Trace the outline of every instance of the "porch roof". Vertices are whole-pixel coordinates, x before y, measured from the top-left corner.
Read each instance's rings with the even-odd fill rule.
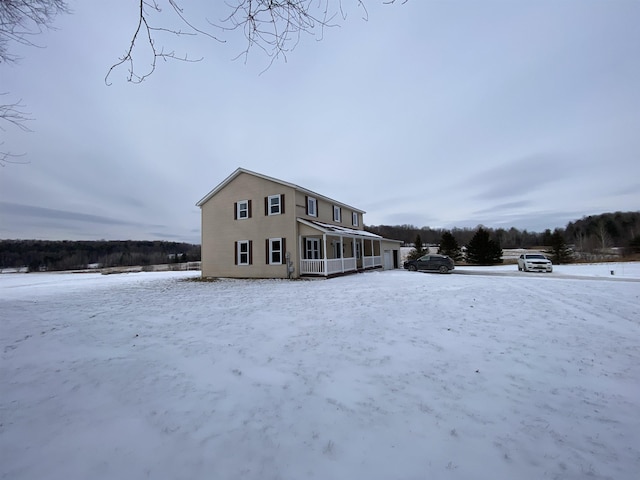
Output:
[[[384,238],[379,235],[367,231],[350,228],[316,221],[308,220],[301,218],[297,218],[297,221],[302,224],[306,225],[326,234],[331,234],[344,236],[354,238],[364,238],[374,240],[383,240]]]

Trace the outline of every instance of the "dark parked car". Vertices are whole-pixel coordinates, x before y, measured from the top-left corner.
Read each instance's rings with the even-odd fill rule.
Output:
[[[413,271],[436,271],[440,273],[448,273],[455,268],[453,260],[448,256],[436,254],[427,254],[415,260],[409,260],[404,263],[404,268]]]

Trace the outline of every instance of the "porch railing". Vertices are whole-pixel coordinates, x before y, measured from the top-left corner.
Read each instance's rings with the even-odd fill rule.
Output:
[[[301,262],[300,274],[314,274],[325,275],[325,269],[324,265],[326,260],[321,259],[317,259],[307,260],[303,259]]]
[[[300,274],[305,275],[323,275],[323,276],[349,272],[357,270],[357,261],[353,256],[348,258],[334,259],[304,259],[300,261]],[[380,256],[363,257],[363,268],[373,268],[382,265],[382,260]]]
[[[365,269],[368,268],[372,268],[377,267],[382,265],[382,257],[380,256],[367,256],[363,257],[363,266]]]

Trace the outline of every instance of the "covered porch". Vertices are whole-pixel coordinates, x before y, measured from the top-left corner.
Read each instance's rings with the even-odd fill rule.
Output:
[[[306,276],[330,276],[382,267],[381,241],[382,237],[369,232],[318,222],[299,219],[299,247],[300,257],[299,274]]]

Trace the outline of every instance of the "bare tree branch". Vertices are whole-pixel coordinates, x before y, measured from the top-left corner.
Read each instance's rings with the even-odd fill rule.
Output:
[[[32,120],[29,116],[29,114],[21,110],[24,106],[19,101],[11,104],[0,105],[0,119],[13,125],[24,131],[31,131],[24,123],[26,121]],[[0,130],[4,131],[5,129],[2,123],[0,123]],[[6,93],[0,93],[0,95],[6,95]]]
[[[51,23],[57,14],[68,12],[65,0],[0,0],[0,64],[17,62],[18,57],[10,52],[10,46],[14,43],[30,46],[37,46],[30,38],[40,33],[46,28],[51,28]],[[19,109],[23,106],[18,102],[12,104],[0,105],[0,119],[10,123],[24,130],[28,130],[22,122],[28,119],[26,114]]]
[[[19,101],[11,104],[0,105],[0,120],[4,121],[0,123],[0,130],[5,132],[5,122],[24,131],[31,131],[25,124],[24,122],[31,120],[28,113],[24,112],[21,108],[25,107]],[[23,164],[29,162],[19,159],[25,155],[23,154],[15,154],[11,152],[0,149],[0,167],[4,167],[8,164]],[[4,142],[0,142],[0,146],[4,145]],[[0,93],[0,95],[6,95],[6,93]]]
[[[19,58],[10,51],[10,47],[14,44],[37,47],[32,37],[51,27],[51,23],[56,15],[69,12],[67,5],[65,0],[0,0],[0,64],[16,63]],[[8,124],[24,131],[31,131],[24,123],[31,120],[28,113],[23,111],[24,106],[19,101],[14,103],[0,104],[0,130],[5,131],[4,125]],[[15,154],[0,148],[0,168],[10,164],[18,164],[29,163],[20,159],[25,154]],[[0,142],[1,147],[5,142]]]
[[[264,0],[238,0],[235,6],[228,4],[232,12],[225,18],[221,20],[220,28],[227,31],[241,30],[247,42],[247,47],[234,58],[244,57],[246,61],[251,50],[256,47],[263,51],[271,60],[267,69],[272,65],[274,61],[281,57],[286,61],[287,53],[295,49],[303,35],[315,36],[317,31],[319,40],[323,39],[325,29],[338,26],[336,19],[339,15],[344,20],[346,15],[343,9],[341,0],[286,0],[282,1]],[[356,0],[357,6],[363,9],[366,18],[366,10],[361,0]],[[336,5],[335,10],[330,9],[332,4]]]
[[[28,164],[29,161],[21,159],[26,155],[22,154],[14,154],[11,152],[0,151],[0,167],[4,167],[10,164]],[[1,141],[0,146],[1,146],[5,143]]]
[[[167,33],[178,36],[191,35],[203,35],[215,40],[223,42],[210,33],[198,28],[185,17],[182,9],[175,0],[166,0],[182,24],[187,27],[187,31],[178,30],[170,28],[152,26],[150,21],[153,13],[159,14],[163,12],[157,0],[139,0],[138,13],[138,22],[127,51],[115,64],[110,67],[105,77],[105,83],[110,86],[109,78],[115,69],[125,64],[128,66],[128,72],[127,81],[134,83],[141,83],[155,71],[158,59],[166,60],[171,59],[189,62],[199,62],[202,58],[190,59],[187,54],[180,56],[173,51],[165,52],[163,48],[156,45],[154,33]],[[139,40],[147,44],[151,53],[151,60],[150,65],[144,73],[137,73],[134,60],[134,54],[136,45]]]
[[[40,33],[45,29],[50,29],[54,17],[59,14],[70,12],[65,0],[0,0],[0,63],[16,62],[17,57],[9,51],[11,44],[16,43],[29,46],[38,46],[33,42],[32,37]]]
[[[281,57],[286,61],[286,55],[296,47],[303,35],[316,36],[322,40],[326,28],[338,26],[340,19],[346,19],[346,14],[343,8],[343,0],[226,0],[225,6],[229,9],[229,13],[218,21],[213,21],[208,18],[204,19],[210,28],[219,33],[241,31],[246,40],[246,47],[235,58],[245,57],[245,62],[251,50],[257,48],[270,57],[269,67],[277,59]],[[225,42],[211,31],[196,27],[194,22],[188,18],[180,4],[180,0],[138,0],[138,21],[126,52],[115,64],[110,67],[105,78],[105,84],[110,85],[109,77],[116,69],[126,64],[128,70],[127,80],[138,84],[154,73],[159,58],[164,60],[199,61],[203,59],[189,59],[187,55],[178,55],[172,50],[167,52],[157,44],[156,33],[169,33],[175,35],[203,35],[220,42]],[[159,27],[154,22],[163,12],[160,3],[168,4],[175,20],[184,27],[186,31],[169,27]],[[151,60],[147,69],[140,72],[136,67],[135,56],[143,46],[150,51]],[[347,0],[363,12],[363,19],[368,20],[368,15],[364,0]],[[170,19],[171,15],[164,14],[164,25],[171,24]],[[386,4],[392,4],[399,0],[379,0]],[[400,0],[399,3],[406,4],[409,0]]]

